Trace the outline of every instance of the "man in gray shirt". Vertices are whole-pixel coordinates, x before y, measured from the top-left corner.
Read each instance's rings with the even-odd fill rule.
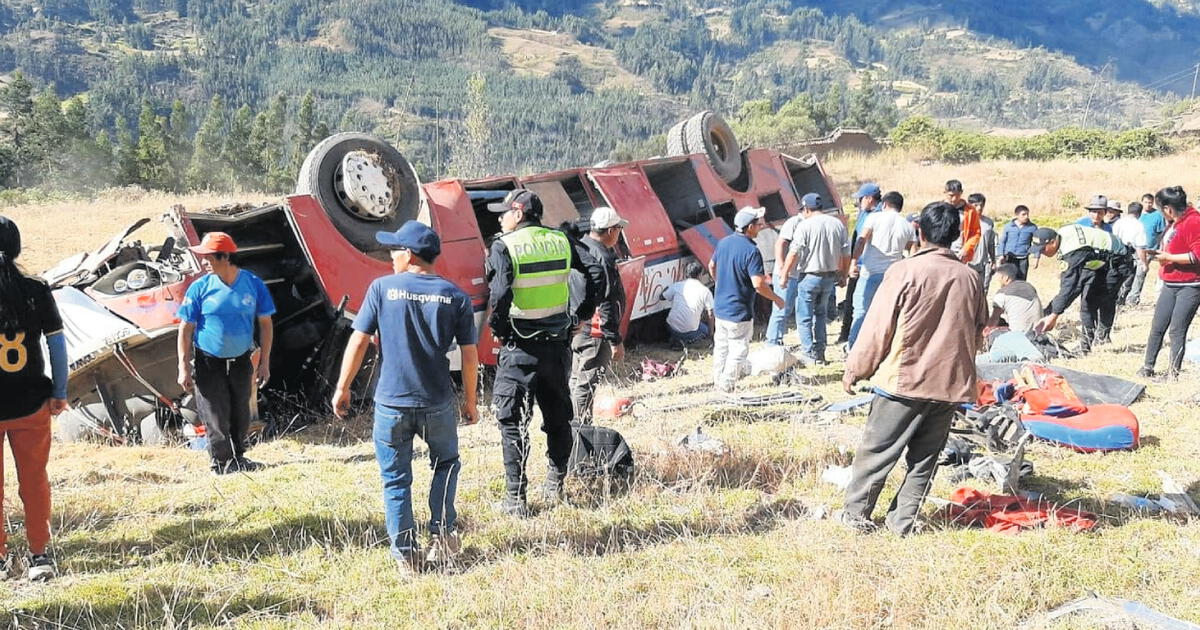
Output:
[[[805,219],[797,225],[781,275],[784,285],[791,281],[788,277],[794,267],[799,266],[800,277],[797,298],[797,315],[800,339],[807,363],[825,364],[826,330],[825,306],[836,285],[844,283],[841,262],[850,255],[850,245],[846,228],[839,220],[822,212],[820,195],[809,193],[801,200]]]

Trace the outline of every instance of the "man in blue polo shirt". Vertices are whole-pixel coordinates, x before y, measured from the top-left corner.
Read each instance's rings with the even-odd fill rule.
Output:
[[[762,255],[754,240],[764,224],[765,209],[745,207],[738,211],[734,218],[735,233],[727,236],[718,243],[709,266],[709,273],[715,280],[714,310],[716,321],[714,334],[713,367],[714,384],[721,392],[729,392],[742,374],[749,352],[749,342],[753,332],[754,298],[756,293],[765,296],[781,309],[785,307],[784,300],[771,289],[770,280],[766,274]]]
[[[1028,207],[1024,205],[1017,205],[1014,211],[1014,219],[1004,226],[997,244],[997,267],[1004,264],[1012,264],[1016,269],[1015,280],[1023,281],[1027,279],[1029,267],[1029,259],[1031,255],[1031,240],[1038,227],[1030,219],[1030,212]],[[1040,258],[1035,254],[1035,264]]]
[[[403,572],[446,560],[460,550],[454,502],[460,465],[457,426],[460,412],[466,425],[477,423],[477,341],[471,300],[465,293],[433,271],[433,262],[440,253],[440,239],[432,229],[417,221],[408,221],[396,232],[378,232],[377,241],[390,248],[394,274],[376,279],[369,287],[348,342],[332,404],[335,414],[343,418],[350,407],[350,386],[359,369],[372,336],[378,333],[382,366],[376,391],[373,436],[384,489],[385,520],[393,555]],[[428,555],[419,554],[411,500],[413,437],[419,434],[427,444],[433,474],[429,498],[431,540]],[[463,399],[458,405],[446,353],[457,344],[461,352]]]
[[[181,323],[178,330],[179,383],[185,391],[194,391],[197,411],[205,426],[212,471],[216,474],[251,471],[260,468],[258,464],[245,458],[245,442],[250,419],[250,401],[255,375],[261,388],[269,380],[275,306],[266,285],[256,275],[237,266],[232,258],[238,249],[234,240],[222,231],[205,234],[201,244],[189,248],[201,258],[203,268],[210,272],[191,284],[177,313]],[[257,368],[253,362],[255,324],[259,332],[260,351]]]

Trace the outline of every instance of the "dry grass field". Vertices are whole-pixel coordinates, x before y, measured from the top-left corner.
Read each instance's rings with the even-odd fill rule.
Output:
[[[642,356],[673,360],[680,355],[663,347],[638,347],[602,389],[638,400],[634,414],[611,422],[636,449],[639,471],[627,492],[573,486],[570,504],[518,521],[500,516],[489,507],[502,493],[499,436],[492,418],[460,431],[464,465],[457,498],[466,553],[449,569],[408,578],[397,575],[386,549],[378,475],[366,422],[328,422],[254,448],[252,456],[270,466],[259,474],[210,477],[203,453],[179,449],[56,444],[51,465],[55,502],[53,549],[63,575],[52,583],[0,582],[0,628],[206,628],[561,627],[1009,628],[1088,592],[1137,600],[1170,615],[1200,623],[1200,522],[1132,513],[1106,501],[1113,492],[1157,493],[1159,469],[1174,476],[1200,500],[1200,425],[1193,367],[1178,384],[1152,384],[1134,408],[1142,424],[1143,447],[1130,453],[1082,454],[1038,443],[1028,453],[1037,470],[1026,486],[1055,500],[1101,513],[1100,527],[1085,535],[1052,529],[1007,536],[948,525],[931,516],[923,532],[910,537],[854,534],[822,516],[841,507],[840,491],[819,479],[827,465],[848,463],[864,416],[814,423],[809,404],[733,410],[708,403],[708,353],[688,357],[683,375],[660,383],[639,383],[628,376]],[[1169,183],[1200,189],[1190,178],[1192,155],[1145,162],[989,163],[958,167],[916,165],[898,157],[834,160],[829,167],[843,194],[867,178],[906,192],[912,208],[939,196],[943,181],[954,176],[989,196],[994,214],[1021,202],[1058,224],[1078,214],[1063,201],[1103,191],[1125,201]],[[153,215],[173,203],[202,205],[222,200],[149,196],[127,200],[117,195],[91,202],[0,208],[25,229],[27,267],[36,270],[78,249],[94,247],[128,219]],[[1149,306],[1119,315],[1113,344],[1067,366],[1133,378],[1147,334]],[[729,453],[716,456],[681,451],[673,442],[698,426],[727,443]],[[806,387],[829,401],[841,400],[839,365],[809,373]],[[417,521],[428,518],[424,500],[430,476],[420,449],[414,466]],[[5,514],[16,522],[22,518],[10,463],[6,465]],[[1032,278],[1047,300],[1056,286],[1057,265],[1044,263]],[[780,392],[759,376],[745,383],[751,392]],[[945,498],[955,486],[941,475],[931,494]],[[532,480],[540,484],[544,465],[536,455],[530,465]],[[1072,310],[1059,325],[1067,336],[1078,321]],[[1049,628],[1097,627],[1090,621],[1074,621]],[[21,550],[23,535],[15,531],[11,543]]]

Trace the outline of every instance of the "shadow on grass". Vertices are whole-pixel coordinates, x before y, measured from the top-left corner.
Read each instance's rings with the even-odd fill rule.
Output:
[[[96,572],[116,570],[133,565],[158,564],[180,562],[217,563],[229,560],[245,560],[298,553],[314,545],[333,550],[374,547],[385,544],[386,536],[382,521],[359,519],[344,519],[322,515],[305,515],[289,518],[268,526],[246,529],[234,522],[210,519],[192,519],[158,528],[146,539],[126,538],[104,541],[78,536],[69,538],[57,547],[56,551],[68,572]]]
[[[252,614],[257,619],[272,617],[283,619],[307,612],[325,618],[330,613],[308,600],[263,594],[249,596],[224,589],[210,589],[162,584],[154,584],[135,589],[98,589],[92,592],[94,598],[77,596],[88,588],[86,584],[63,592],[51,593],[48,599],[7,612],[8,622],[0,622],[4,627],[29,628],[186,628],[198,625],[223,626],[244,615]],[[6,614],[0,611],[0,620],[5,620]]]
[[[492,544],[485,547],[468,546],[455,564],[447,568],[447,572],[460,572],[516,554],[543,555],[563,551],[580,556],[596,556],[633,551],[690,539],[759,534],[773,529],[785,520],[800,518],[809,514],[809,508],[796,499],[779,499],[750,508],[734,520],[723,514],[694,514],[677,520],[648,522],[620,521],[591,525],[585,524],[566,530],[517,531],[511,536],[493,539]]]

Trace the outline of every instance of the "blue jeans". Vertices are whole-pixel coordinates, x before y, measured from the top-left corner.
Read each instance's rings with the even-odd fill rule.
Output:
[[[821,274],[809,273],[800,280],[797,303],[797,315],[799,334],[803,350],[812,358],[823,359],[826,345],[827,308],[829,296],[835,290],[836,284],[835,273]]]
[[[417,548],[411,496],[413,444],[413,436],[420,435],[428,446],[431,466],[434,472],[429,495],[431,517],[429,528],[432,533],[454,532],[456,517],[454,502],[458,475],[461,465],[459,457],[457,427],[458,415],[454,400],[441,407],[397,408],[377,404],[374,415],[373,438],[383,484],[386,527],[391,545],[392,554],[398,558],[414,553]]]
[[[766,333],[766,342],[770,345],[783,345],[783,338],[786,333],[787,321],[795,316],[799,282],[796,278],[790,278],[783,296],[785,307],[781,308],[773,304]],[[773,282],[774,287],[778,293],[779,282]],[[800,321],[797,317],[797,327]]]
[[[689,332],[682,332],[676,330],[668,324],[668,328],[671,338],[675,341],[685,346],[690,345],[699,341],[710,337],[712,332],[706,322],[701,319],[696,330]]]
[[[876,273],[860,277],[856,285],[855,295],[853,300],[854,308],[852,327],[848,338],[850,347],[852,348],[858,335],[872,300],[884,277],[884,273]]]

